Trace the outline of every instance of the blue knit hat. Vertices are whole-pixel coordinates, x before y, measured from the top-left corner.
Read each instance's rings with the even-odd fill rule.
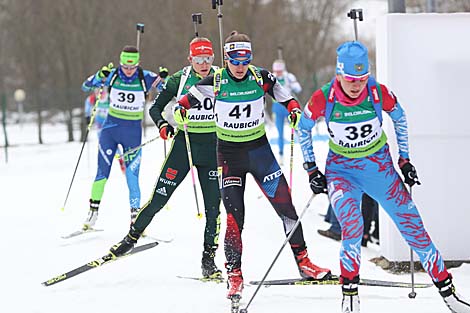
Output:
[[[336,73],[341,75],[362,76],[369,74],[368,49],[361,43],[357,41],[352,42],[346,42],[340,45],[337,49],[337,62]]]

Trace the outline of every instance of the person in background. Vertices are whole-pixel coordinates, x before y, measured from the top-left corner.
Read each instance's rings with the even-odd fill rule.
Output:
[[[153,218],[166,204],[172,195],[187,175],[190,169],[183,125],[178,126],[176,134],[174,128],[163,113],[166,106],[171,106],[171,102],[184,96],[192,86],[208,75],[213,74],[216,68],[212,66],[214,55],[211,42],[208,38],[198,37],[190,42],[188,60],[190,64],[174,74],[168,77],[162,91],[154,101],[149,111],[153,120],[160,131],[160,137],[165,140],[174,137],[171,148],[165,160],[160,174],[155,185],[151,198],[142,208],[129,232],[120,243],[113,246],[110,251],[114,256],[119,256],[131,250]],[[190,110],[190,118],[187,124],[193,163],[198,171],[198,176],[204,200],[206,223],[204,234],[203,249],[201,264],[203,278],[221,280],[221,272],[215,264],[214,260],[218,246],[218,238],[220,230],[220,194],[217,177],[216,144],[215,126],[213,108],[213,99],[207,96],[204,100],[202,105]],[[159,74],[162,75],[162,67]]]
[[[83,224],[83,229],[86,230],[94,227],[98,217],[98,210],[110,172],[111,167],[118,145],[122,145],[124,153],[140,145],[142,134],[142,121],[147,92],[162,82],[159,76],[153,72],[140,68],[140,54],[135,46],[125,46],[120,53],[120,66],[116,68],[104,66],[82,84],[82,89],[86,91],[108,88],[109,98],[109,107],[108,114],[101,130],[99,138],[98,166],[97,173],[92,188],[88,215]],[[135,219],[140,203],[139,173],[141,160],[141,148],[124,157],[126,178],[129,191],[129,201],[131,216],[131,222]]]
[[[98,132],[98,137],[108,113],[109,105],[109,100],[107,90],[103,89],[100,96],[99,89],[95,89],[86,97],[85,104],[85,116],[87,125],[89,125],[91,117],[93,113],[93,122]],[[97,106],[95,109],[95,104]]]
[[[273,74],[274,74],[277,80],[287,91],[293,95],[298,94],[302,91],[302,89],[294,74],[291,73],[286,70],[286,66],[284,60],[275,60],[272,65]],[[275,124],[278,134],[279,159],[282,166],[283,161],[284,149],[284,125],[289,113],[285,107],[278,102],[273,102],[272,109],[274,116]]]
[[[470,313],[470,304],[457,293],[452,281],[452,276],[447,270],[442,257],[428,234],[418,211],[405,184],[411,188],[416,184],[420,184],[415,167],[411,164],[408,143],[408,131],[405,113],[396,96],[384,85],[379,83],[370,75],[369,68],[368,50],[361,42],[355,41],[342,43],[337,49],[336,76],[328,83],[313,93],[299,121],[299,137],[305,163],[304,168],[308,173],[310,187],[314,193],[328,193],[333,208],[342,230],[342,242],[340,252],[341,283],[343,296],[342,305],[342,313],[360,313],[360,305],[358,289],[361,254],[361,243],[363,236],[363,220],[360,208],[360,201],[364,193],[375,199],[391,218],[407,243],[418,256],[424,269],[428,273],[446,304],[453,313]],[[316,165],[311,136],[311,131],[319,116],[324,116],[330,133],[329,151],[324,175]],[[404,183],[394,168],[385,133],[382,128],[382,115],[383,111],[389,115],[393,123],[398,144],[399,156],[398,165],[404,177]]]

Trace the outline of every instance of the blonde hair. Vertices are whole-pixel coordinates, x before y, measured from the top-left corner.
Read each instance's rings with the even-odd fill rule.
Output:
[[[208,38],[202,37],[195,37],[195,38],[191,40],[190,45],[197,42],[208,42],[212,43],[211,42]]]

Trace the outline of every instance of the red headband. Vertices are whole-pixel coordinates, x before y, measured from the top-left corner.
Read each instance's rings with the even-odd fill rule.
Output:
[[[204,55],[205,54],[209,55],[213,55],[213,51],[212,44],[210,41],[197,41],[199,42],[194,42],[190,44],[190,56]]]

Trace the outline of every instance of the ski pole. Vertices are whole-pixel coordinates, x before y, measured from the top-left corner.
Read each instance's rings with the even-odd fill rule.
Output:
[[[357,20],[362,21],[363,21],[363,10],[361,9],[351,9],[350,12],[347,13],[347,16],[353,20],[355,37],[355,41],[359,40],[358,39],[358,33],[357,24]]]
[[[93,124],[98,105],[102,95],[104,87],[102,83],[99,89],[99,98],[97,99],[93,108],[89,123],[87,127],[79,155],[76,164],[72,177],[68,190],[67,194],[62,207],[61,208],[61,212],[65,211],[65,207],[67,203],[68,199],[74,180],[84,148],[87,141],[87,138],[91,128]]]
[[[212,0],[212,9],[217,9],[218,11],[217,17],[218,19],[219,36],[220,46],[221,56],[220,54],[221,62],[221,67],[225,66],[224,65],[223,38],[222,19],[223,15],[221,9],[222,4],[223,6],[223,0]]]
[[[296,222],[292,228],[274,259],[261,280],[255,291],[251,297],[245,308],[240,310],[240,313],[247,313],[247,310],[250,305],[257,294],[259,290],[264,283],[269,273],[280,255],[282,251],[289,241],[300,224],[301,220],[303,216],[306,212],[310,205],[313,199],[315,198],[316,194],[312,194],[306,205],[302,211]]]
[[[292,193],[293,173],[293,168],[294,150],[294,136],[295,130],[293,126],[291,129],[290,152],[290,173],[289,182],[289,186],[291,190],[291,195]]]
[[[412,289],[408,296],[410,299],[414,299],[416,296],[415,288],[414,269],[414,257],[412,249],[410,245],[410,264],[411,282],[411,287]],[[412,197],[412,187],[411,185],[409,189],[410,195],[411,199]]]
[[[197,24],[202,24],[202,13],[196,13],[192,14],[192,21],[194,25],[194,27],[195,37],[199,37],[199,36],[197,28]]]
[[[160,136],[157,136],[145,142],[140,145],[129,150],[122,154],[123,155],[116,154],[116,157],[117,159],[126,157],[128,155],[140,149],[144,146],[160,138]],[[165,150],[165,154],[166,156],[166,152]]]
[[[278,58],[279,60],[283,60],[283,50],[282,46],[278,46],[277,49],[278,54]]]
[[[189,162],[189,164],[192,180],[195,197],[196,203],[197,212],[197,216],[200,220],[202,218],[202,214],[200,213],[198,201],[195,179],[193,167],[192,155],[190,146],[190,142],[189,138],[188,129],[187,123],[184,123],[184,131],[186,144]]]
[[[136,26],[137,34],[136,47],[139,52],[140,52],[140,37],[144,32],[144,24],[142,23],[137,23]]]

